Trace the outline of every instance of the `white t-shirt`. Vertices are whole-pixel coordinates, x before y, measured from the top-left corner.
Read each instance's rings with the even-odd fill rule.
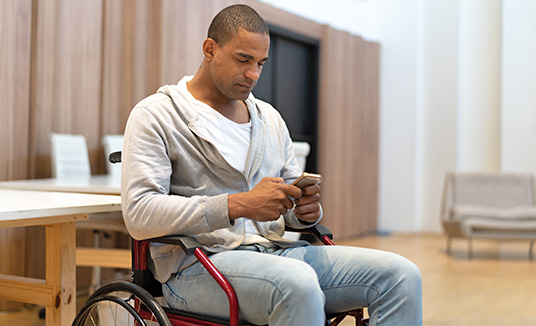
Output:
[[[251,137],[251,122],[240,124],[230,120],[208,105],[194,98],[193,102],[195,108],[198,112],[206,128],[207,133],[211,139],[209,139],[216,147],[231,166],[240,172],[245,173],[245,167],[248,154]],[[250,219],[246,219],[245,228],[246,226],[246,236],[242,244],[249,244],[258,243],[268,247],[274,245],[270,241],[261,236],[257,228]]]
[[[233,121],[227,118],[206,104],[195,100],[194,104],[206,128],[207,134],[211,137],[210,141],[213,143],[230,165],[240,172],[244,173],[251,137],[251,122],[240,124]]]

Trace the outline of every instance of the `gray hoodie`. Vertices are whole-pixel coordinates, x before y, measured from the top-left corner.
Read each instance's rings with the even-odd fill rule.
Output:
[[[187,90],[186,84],[192,77],[185,77],[176,85],[162,86],[157,93],[139,102],[131,112],[126,126],[122,157],[122,207],[125,223],[131,236],[136,239],[145,239],[168,235],[183,235],[195,237],[209,254],[237,248],[245,238],[244,218],[240,218],[231,223],[228,214],[228,194],[250,191],[263,177],[282,177],[288,184],[302,174],[292,148],[292,142],[285,123],[278,112],[270,105],[250,95],[246,102],[251,118],[251,142],[244,173],[234,169],[208,139],[206,130],[192,104],[193,97]],[[157,281],[166,282],[172,274],[194,263],[195,257],[186,255],[179,246],[153,244],[150,249],[151,265]],[[255,222],[261,235],[282,247],[308,245],[306,241],[291,241],[282,238],[285,225],[295,228],[307,227],[296,218],[292,209],[287,214],[272,222]]]

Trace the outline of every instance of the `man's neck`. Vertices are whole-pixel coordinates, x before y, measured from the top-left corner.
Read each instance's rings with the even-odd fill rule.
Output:
[[[212,95],[217,91],[213,91],[205,87],[201,87],[202,80],[197,79],[195,75],[191,81],[187,83],[187,88],[194,98],[208,105],[230,120],[237,123],[247,123],[250,119],[249,112],[246,103],[241,100],[229,100]]]

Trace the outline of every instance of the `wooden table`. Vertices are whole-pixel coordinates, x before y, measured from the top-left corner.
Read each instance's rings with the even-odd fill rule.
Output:
[[[88,178],[56,178],[34,179],[7,181],[0,182],[0,189],[17,189],[28,190],[51,191],[71,192],[82,193],[107,194],[120,195],[121,182],[120,177],[109,175],[95,175]]]
[[[101,194],[120,195],[121,188],[121,184],[120,176],[104,175],[95,175],[88,178],[52,178],[5,181],[0,182],[0,189],[11,189],[24,190],[69,192],[91,194]],[[77,266],[93,267],[98,266],[103,267],[127,269],[131,268],[131,254],[129,249],[123,249],[77,247]],[[120,216],[107,214],[91,215],[90,220],[83,223],[79,223],[79,228],[86,228],[106,229],[110,231],[117,231],[126,233],[126,229]],[[100,268],[93,271],[100,275]],[[101,278],[98,275],[93,277]]]
[[[75,222],[87,219],[90,213],[112,212],[121,210],[121,201],[119,196],[81,194],[71,193],[36,191],[0,189],[0,228],[9,228],[35,226],[44,226],[46,230],[45,250],[46,256],[46,275],[45,280],[17,276],[0,275],[0,299],[4,299],[40,305],[44,305],[46,309],[46,325],[71,325],[76,313],[76,278],[75,255],[76,241]]]

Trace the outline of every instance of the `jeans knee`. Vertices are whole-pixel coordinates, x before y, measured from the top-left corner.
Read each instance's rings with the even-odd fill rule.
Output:
[[[320,304],[324,305],[325,298],[319,283],[317,274],[312,267],[307,264],[299,262],[298,267],[294,266],[292,269],[281,275],[278,281],[278,288],[285,298],[287,300],[292,302],[294,301],[299,302],[302,304],[307,303],[315,305]]]
[[[407,283],[413,288],[420,291],[420,290],[422,286],[422,279],[420,270],[417,265],[410,261],[406,259],[405,258],[406,262],[403,271],[404,275],[403,276]]]
[[[325,317],[324,312],[325,300],[325,296],[320,286],[316,272],[308,265],[302,262],[296,261],[289,264],[286,263],[276,268],[277,274],[272,274],[272,278],[266,280],[267,290],[271,293],[267,297],[268,301],[260,305],[255,309],[258,311],[257,315],[263,315],[263,311],[267,312],[267,320],[269,325],[323,325]]]
[[[393,288],[397,289],[401,296],[405,296],[409,298],[419,298],[422,294],[422,281],[420,269],[419,270],[418,266],[409,260],[403,257],[399,256],[396,262],[392,267],[391,274],[393,276],[393,280],[394,284]]]

